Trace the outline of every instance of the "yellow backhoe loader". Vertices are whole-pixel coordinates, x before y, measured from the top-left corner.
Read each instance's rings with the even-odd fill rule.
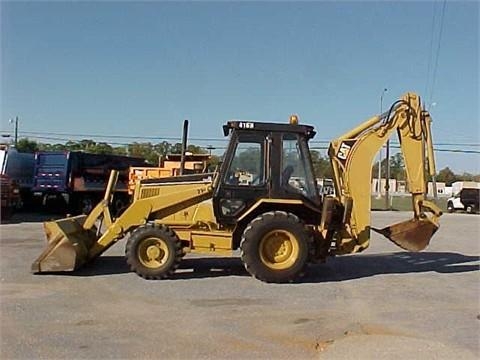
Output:
[[[104,198],[89,215],[76,216],[44,224],[48,245],[32,266],[32,272],[73,271],[96,258],[122,238],[127,237],[125,256],[131,269],[146,279],[162,279],[172,275],[187,252],[230,253],[237,249],[241,249],[241,258],[248,272],[258,279],[268,282],[286,282],[294,280],[302,274],[307,263],[322,260],[331,255],[360,252],[368,247],[370,237],[371,173],[373,158],[394,131],[398,134],[406,166],[408,188],[412,195],[413,219],[377,230],[396,244],[410,252],[424,249],[439,226],[438,221],[441,211],[436,205],[426,200],[426,164],[431,175],[435,176],[435,169],[429,113],[423,109],[418,95],[408,92],[386,112],[370,119],[351,131],[331,142],[328,153],[333,167],[336,196],[321,199],[317,190],[308,143],[316,135],[312,126],[299,124],[295,115],[285,124],[242,121],[229,121],[223,128],[225,136],[230,136],[229,145],[219,170],[214,173],[141,180],[136,186],[132,203],[118,218],[112,219],[108,208],[116,180],[116,173],[112,172]]]

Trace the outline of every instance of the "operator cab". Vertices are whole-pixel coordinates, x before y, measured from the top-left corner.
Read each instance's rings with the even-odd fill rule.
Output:
[[[240,121],[230,121],[223,127],[225,136],[230,135],[230,141],[221,166],[219,180],[213,196],[214,209],[217,220],[221,223],[234,225],[240,217],[261,199],[278,200],[299,200],[310,205],[309,208],[320,209],[320,198],[318,193],[307,141],[315,135],[313,127],[292,122],[288,124],[268,123]]]

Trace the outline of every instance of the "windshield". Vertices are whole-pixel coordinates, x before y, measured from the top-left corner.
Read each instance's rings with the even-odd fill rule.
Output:
[[[39,153],[37,159],[37,164],[40,166],[65,166],[67,154],[63,152],[59,153],[44,153],[46,154]]]

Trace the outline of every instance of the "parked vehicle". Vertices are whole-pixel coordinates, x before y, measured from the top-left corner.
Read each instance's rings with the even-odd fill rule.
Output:
[[[147,166],[146,159],[124,156],[68,151],[55,151],[53,152],[36,152],[35,157],[34,182],[32,190],[35,198],[40,199],[43,206],[65,206],[67,211],[73,214],[88,213],[102,197],[106,187],[110,170],[119,170],[119,178],[114,194],[112,206],[112,211],[116,214],[129,203],[129,197],[127,191],[129,166]]]
[[[6,214],[14,211],[20,208],[24,205],[29,206],[31,197],[31,191],[33,184],[34,162],[34,153],[28,153],[20,152],[13,147],[3,145],[0,149],[0,172],[2,179],[2,185],[0,189],[2,201],[2,209]]]
[[[2,220],[10,218],[16,209],[17,210],[21,206],[21,202],[20,193],[18,186],[8,175],[0,174],[0,191],[1,207],[1,211],[0,216]]]
[[[159,167],[143,167],[131,166],[129,172],[128,194],[132,195],[134,193],[136,184],[141,180],[167,177],[180,175],[181,162],[181,154],[168,154],[164,157],[161,157],[159,163]],[[187,153],[184,158],[184,168],[182,172],[184,175],[189,174],[202,173],[206,172],[207,163],[211,156],[207,154],[195,154]]]
[[[468,213],[475,213],[479,211],[480,188],[462,188],[456,195],[452,197],[447,200],[447,209],[450,214],[456,211],[465,211]]]
[[[322,197],[332,195],[330,196],[335,196],[335,189],[333,179],[324,178],[318,178],[316,179],[319,192],[319,193]]]

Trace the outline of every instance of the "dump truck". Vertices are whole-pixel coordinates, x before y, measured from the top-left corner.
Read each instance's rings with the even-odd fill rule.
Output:
[[[51,204],[61,205],[69,212],[74,214],[89,213],[102,198],[106,187],[111,170],[119,170],[119,180],[114,191],[114,198],[111,207],[115,213],[120,212],[129,202],[129,197],[127,191],[129,166],[147,166],[146,160],[142,158],[107,154],[96,154],[79,151],[40,151],[35,154],[35,164],[32,191],[35,199],[47,207]]]
[[[320,198],[313,170],[309,142],[315,135],[314,126],[299,124],[297,116],[292,116],[289,123],[275,123],[244,121],[228,121],[223,127],[224,136],[229,136],[229,143],[219,170],[210,174],[199,174],[144,180],[137,183],[131,205],[118,217],[112,217],[109,208],[117,173],[112,171],[103,200],[89,214],[44,223],[47,245],[32,265],[33,273],[75,271],[96,258],[121,239],[126,238],[125,257],[130,269],[145,279],[162,279],[171,277],[186,253],[230,254],[238,248],[245,268],[254,277],[262,281],[278,283],[290,282],[301,278],[308,263],[326,260],[327,256],[357,253],[368,249],[371,229],[377,231],[400,247],[409,251],[423,250],[439,227],[440,209],[426,198],[426,167],[433,176],[435,168],[429,113],[422,108],[420,97],[413,93],[407,93],[382,114],[376,115],[330,143],[328,153],[334,173],[335,196]],[[374,156],[395,131],[398,135],[405,162],[408,185],[412,198],[413,218],[379,229],[372,228],[370,220],[370,181]],[[231,181],[237,171],[248,173],[250,180],[245,182]],[[289,180],[292,176],[303,180],[301,189]]]
[[[28,207],[31,205],[31,189],[33,185],[34,157],[34,153],[19,152],[15,147],[6,145],[0,145],[0,167],[1,183],[0,190],[2,201],[2,217],[7,218],[17,210],[25,206]]]
[[[3,220],[9,219],[13,214],[16,210],[20,208],[22,204],[21,200],[20,191],[18,184],[12,179],[8,175],[0,174],[0,197],[1,201],[0,218]]]
[[[185,174],[203,173],[206,172],[208,159],[210,161],[211,156],[207,154],[198,154],[186,153],[183,159],[183,170],[182,167],[182,154],[168,154],[159,158],[159,167],[143,167],[133,166],[129,167],[128,194],[133,195],[135,189],[136,183],[142,180],[176,176],[180,175],[180,173]]]

